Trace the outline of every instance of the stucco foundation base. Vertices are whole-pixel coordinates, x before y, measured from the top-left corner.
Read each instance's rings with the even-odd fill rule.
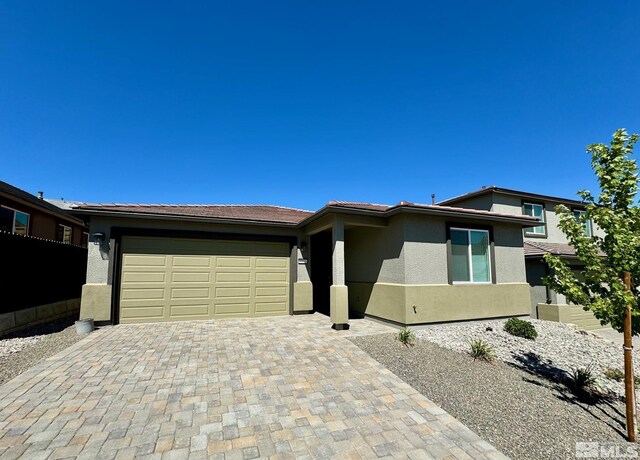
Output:
[[[78,312],[80,308],[80,299],[71,299],[29,308],[14,312],[5,313],[0,315],[0,336],[12,332],[21,330],[31,326],[74,314]]]
[[[313,310],[313,287],[311,281],[303,281],[299,282],[295,282],[293,288],[294,288],[293,295],[293,309],[294,313],[301,312],[307,312]]]
[[[82,289],[82,293],[80,313],[80,319],[86,319],[91,318],[95,321],[111,321],[111,298],[112,288],[110,285],[102,284],[85,284]]]
[[[593,330],[602,328],[600,321],[596,319],[591,311],[585,311],[581,305],[555,304],[538,303],[537,308],[537,317],[542,320],[553,321],[575,325],[582,330]]]
[[[339,325],[348,323],[349,316],[348,287],[345,285],[332,285],[330,288],[330,320],[335,325]]]
[[[504,317],[529,315],[531,310],[529,285],[525,283],[474,285],[410,285],[383,283],[347,283],[349,290],[349,306],[355,313],[379,318],[407,325]]]

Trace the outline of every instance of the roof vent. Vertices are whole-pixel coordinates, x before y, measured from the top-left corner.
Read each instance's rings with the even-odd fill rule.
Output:
[[[37,193],[37,197],[42,200],[44,196],[43,192],[42,191],[38,191]]]
[[[431,200],[432,198],[431,203],[433,205],[435,205],[435,202],[436,194],[434,193],[431,194]]]
[[[480,188],[483,190],[487,188],[487,187],[488,186],[484,185]]]

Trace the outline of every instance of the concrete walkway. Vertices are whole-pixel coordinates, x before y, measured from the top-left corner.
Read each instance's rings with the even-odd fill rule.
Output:
[[[56,459],[71,457],[94,459],[154,458],[161,459],[206,458],[223,459],[276,458],[506,458],[493,447],[345,339],[349,336],[394,331],[386,326],[365,320],[352,321],[351,331],[332,331],[328,318],[317,314],[305,316],[138,325],[121,325],[96,331],[78,343],[0,387],[0,458]]]

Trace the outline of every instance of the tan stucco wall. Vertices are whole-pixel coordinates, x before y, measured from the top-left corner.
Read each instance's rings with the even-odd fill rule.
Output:
[[[584,330],[592,330],[602,328],[600,321],[596,319],[591,311],[585,311],[581,305],[553,304],[538,304],[537,308],[538,314],[538,319],[564,323],[573,324]]]
[[[111,321],[111,302],[112,286],[105,284],[85,284],[82,289],[82,294],[80,310],[80,319],[86,319],[91,318],[97,321]]]
[[[298,312],[311,311],[313,308],[313,287],[311,281],[299,281],[294,283],[293,304],[293,311]]]
[[[389,220],[388,226],[384,228],[360,227],[355,227],[345,230],[345,273],[347,281],[364,282],[372,282],[404,283],[404,266],[403,243],[404,234],[403,221],[399,215]]]
[[[346,259],[346,283],[448,284],[448,260],[446,240],[446,219],[431,216],[409,215],[391,217],[388,228],[369,228],[357,227],[347,231],[345,247]],[[496,272],[495,283],[522,283],[526,281],[522,233],[521,228],[517,225],[493,223],[494,249],[493,255]],[[486,225],[487,223],[467,219],[459,222],[463,226]]]
[[[528,284],[522,283],[475,285],[409,285],[378,283],[372,285],[365,283],[349,283],[349,295],[351,308],[363,314],[388,320],[403,324],[416,324],[526,315],[530,313],[530,297]]]

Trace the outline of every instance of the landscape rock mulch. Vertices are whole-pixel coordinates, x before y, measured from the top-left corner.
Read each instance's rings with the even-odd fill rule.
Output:
[[[513,336],[503,330],[505,320],[432,326],[415,332],[418,340],[432,342],[442,347],[461,352],[466,352],[470,349],[469,341],[480,339],[490,346],[499,360],[561,380],[565,378],[577,368],[592,368],[593,375],[596,379],[596,386],[600,391],[613,394],[620,398],[624,398],[624,383],[607,378],[604,373],[607,368],[624,369],[624,363],[622,346],[611,341],[600,338],[590,333],[578,330],[575,326],[556,322],[528,319],[535,327],[539,336],[534,340]],[[640,375],[640,357],[636,351],[634,355],[635,375]]]
[[[418,340],[414,347],[407,347],[396,341],[394,333],[351,338],[350,340],[405,381],[495,446],[505,454],[515,459],[553,459],[576,458],[576,442],[599,442],[618,443],[626,450],[624,414],[624,404],[617,398],[577,397],[561,383],[538,374],[535,367],[512,365],[498,361],[491,363],[475,361],[467,354],[443,348],[426,340]]]
[[[77,319],[77,315],[56,320],[0,337],[0,384],[3,384],[30,368],[42,360],[48,358],[84,338],[76,333],[74,323]]]

